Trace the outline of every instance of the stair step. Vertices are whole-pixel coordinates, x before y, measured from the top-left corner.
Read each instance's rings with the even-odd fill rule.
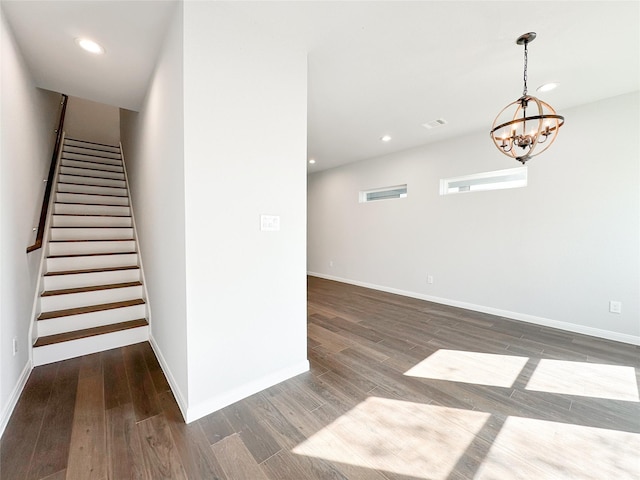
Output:
[[[39,366],[72,358],[148,341],[149,339],[149,329],[148,325],[143,325],[138,327],[72,340],[33,348],[33,362],[34,366]]]
[[[81,185],[104,186],[113,187],[126,188],[126,184],[124,180],[119,180],[96,177],[89,177],[77,175],[61,174],[59,177],[59,183],[68,183]]]
[[[129,300],[119,300],[107,303],[90,305],[68,308],[64,308],[53,312],[67,313],[72,312],[72,314],[54,316],[47,318],[51,312],[45,312],[41,313],[42,318],[38,318],[37,323],[37,332],[38,336],[46,336],[64,333],[77,330],[102,326],[147,317],[146,306],[141,298],[136,301],[143,303],[127,304],[136,300],[127,299]],[[98,308],[103,306],[116,305],[111,308]]]
[[[60,295],[64,295],[78,293],[111,289],[128,287],[135,286],[141,286],[142,284],[139,280],[134,282],[128,282],[112,284],[94,286],[73,288],[63,289],[58,290],[46,291],[41,294],[42,297]]]
[[[120,160],[113,160],[118,163],[105,163],[98,161],[93,161],[93,158],[84,158],[80,159],[76,158],[68,158],[62,157],[62,160],[60,164],[61,167],[74,168],[79,168],[83,170],[95,170],[99,172],[124,173],[124,169]]]
[[[75,146],[89,149],[93,149],[101,151],[107,151],[117,153],[121,152],[119,146],[99,143],[82,140],[74,139],[66,136],[64,144],[70,146]]]
[[[95,185],[89,185],[74,183],[59,182],[57,186],[57,192],[73,193],[94,194],[103,195],[124,196],[128,195],[127,189],[122,187],[99,186]]]
[[[49,242],[49,246],[48,255],[52,257],[66,255],[119,253],[132,252],[136,251],[136,247],[135,240],[131,239],[127,240],[121,239],[102,239],[98,240],[85,240],[53,241]]]
[[[61,165],[65,167],[72,167],[93,170],[111,172],[115,172],[122,173],[123,169],[121,165],[115,165],[104,163],[91,161],[89,158],[81,160],[76,159],[72,159],[63,157],[62,160]]]
[[[142,299],[135,299],[137,300],[132,300],[103,304],[81,307],[67,309],[41,313],[38,319],[39,321],[43,320],[84,314],[98,312],[139,305],[144,305],[145,301]]]
[[[120,206],[129,207],[129,202],[128,197],[124,197],[100,195],[73,193],[56,192],[55,203],[71,203],[78,204],[101,205]]]
[[[33,347],[39,347],[95,336],[149,325],[146,319],[137,319],[134,320],[80,330],[38,338]]]
[[[96,226],[74,227],[52,227],[50,230],[50,238],[53,240],[81,240],[94,239],[99,240],[107,238],[116,239],[133,239],[133,227],[100,227]]]
[[[61,158],[63,162],[66,161],[89,162],[95,164],[95,168],[99,168],[111,166],[122,167],[122,160],[120,159],[107,158],[95,155],[83,154],[75,153],[63,152]]]
[[[133,266],[137,266],[138,260],[138,254],[135,252],[119,252],[111,253],[90,255],[51,257],[46,258],[46,272],[52,272],[79,270]]]
[[[140,269],[136,264],[131,266],[108,267],[104,268],[94,268],[73,270],[48,272],[43,275],[46,276],[71,275],[89,273],[105,272],[110,271],[128,270],[135,269]]]
[[[52,227],[102,227],[106,228],[111,227],[116,227],[125,228],[132,227],[132,221],[130,216],[99,215],[79,214],[54,214],[52,218]]]
[[[100,157],[107,159],[120,159],[120,152],[110,152],[105,150],[99,149],[88,148],[77,146],[70,145],[66,143],[63,148],[63,153],[84,154],[84,155]]]
[[[43,313],[54,311],[63,311],[78,308],[129,301],[143,298],[143,290],[141,282],[128,282],[88,286],[82,286],[45,292],[39,297],[40,312]],[[103,323],[113,323],[111,320]]]
[[[60,254],[56,255],[50,255],[47,257],[48,259],[61,258],[90,257],[106,255],[128,255],[135,254],[138,252],[132,251],[125,251],[121,252],[102,252],[88,253],[84,252],[80,253]]]
[[[125,205],[114,205],[90,203],[76,203],[58,202],[54,204],[54,214],[92,214],[97,215],[102,214],[116,216],[130,216],[131,212],[129,206]]]
[[[103,178],[110,179],[125,180],[124,173],[93,169],[76,167],[61,165],[60,170],[61,175],[68,174],[80,176]]]
[[[107,269],[90,269],[90,271],[76,271],[64,272],[60,275],[45,275],[43,279],[43,290],[54,290],[74,288],[79,288],[99,285],[129,282],[136,282],[141,280],[141,271],[137,265],[132,267],[127,267]]]

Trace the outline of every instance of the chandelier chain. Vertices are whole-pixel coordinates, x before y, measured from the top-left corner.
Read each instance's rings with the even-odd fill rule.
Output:
[[[528,56],[527,41],[525,41],[524,44],[524,70],[523,79],[524,85],[523,92],[523,96],[526,96],[528,91],[527,86],[527,74]]]

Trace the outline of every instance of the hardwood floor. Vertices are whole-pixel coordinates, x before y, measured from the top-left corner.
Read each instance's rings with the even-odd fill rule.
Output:
[[[491,479],[640,479],[640,403],[638,398],[640,348],[310,277],[308,295],[308,338],[310,371],[186,425],[148,342],[35,368],[1,440],[0,477],[4,480],[120,479],[295,480],[313,479],[432,480]]]

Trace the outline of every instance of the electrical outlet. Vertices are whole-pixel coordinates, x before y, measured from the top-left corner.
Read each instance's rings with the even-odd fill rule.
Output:
[[[17,354],[18,350],[18,341],[17,337],[14,337],[13,340],[13,356],[15,356]]]
[[[428,275],[427,278],[427,283],[429,284],[433,284],[434,282],[434,277],[432,275]]]
[[[620,314],[622,309],[622,303],[619,301],[610,301],[609,309],[610,313],[613,313]]]
[[[334,265],[334,264],[333,260],[330,260],[329,263],[329,267],[333,267]]]

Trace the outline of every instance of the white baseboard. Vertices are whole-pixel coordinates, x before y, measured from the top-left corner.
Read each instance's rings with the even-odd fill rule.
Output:
[[[308,275],[316,277],[354,285],[404,296],[446,305],[480,312],[525,322],[605,339],[636,345],[640,345],[640,336],[637,336],[560,321],[517,312],[508,311],[490,307],[413,292],[334,276],[315,272],[307,272]]]
[[[149,341],[172,391],[182,415],[183,419],[187,419],[188,404],[183,395],[163,355],[152,334],[150,332],[149,337]]]
[[[272,373],[227,392],[212,398],[195,406],[189,407],[186,419],[186,423],[190,423],[209,414],[254,394],[309,370],[309,363],[307,359],[299,363]]]
[[[33,368],[31,361],[27,361],[23,370],[9,398],[9,400],[0,417],[0,436],[2,436],[22,392]]]

